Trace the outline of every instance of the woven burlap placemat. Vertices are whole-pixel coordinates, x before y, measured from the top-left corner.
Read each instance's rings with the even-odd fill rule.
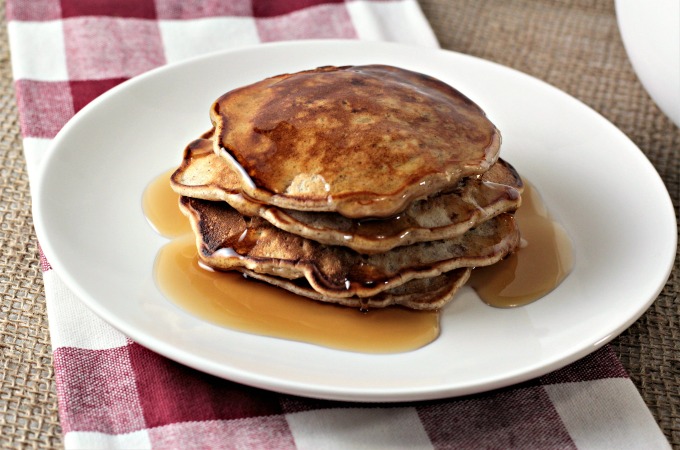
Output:
[[[5,4],[3,0],[0,4],[0,135],[0,353],[0,448],[29,447],[60,447],[61,433],[58,420],[57,401],[53,372],[42,276],[40,268],[38,244],[33,227],[28,177],[24,160],[12,77],[5,19]]]
[[[677,211],[680,198],[680,132],[657,108],[640,85],[627,59],[617,28],[613,1],[568,0],[421,0],[422,7],[444,48],[477,56],[516,68],[546,81],[578,98],[608,118],[637,144],[657,168],[670,192]],[[12,79],[5,21],[4,1],[0,1],[0,123],[2,134],[0,140],[0,288],[2,307],[0,311],[0,342],[2,371],[0,375],[0,447],[60,447],[62,443],[58,417],[43,288],[38,255],[38,244],[33,230],[29,186],[22,150]],[[615,349],[654,416],[673,445],[680,448],[680,338],[678,298],[680,266],[676,258],[675,268],[664,290],[647,313],[612,343]]]

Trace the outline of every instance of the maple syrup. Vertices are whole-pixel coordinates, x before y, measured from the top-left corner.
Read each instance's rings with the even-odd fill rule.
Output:
[[[216,272],[201,266],[198,260],[194,236],[189,234],[172,240],[161,249],[157,258],[155,268],[156,279],[161,291],[179,306],[204,320],[233,329],[262,335],[306,342],[333,348],[371,353],[391,353],[412,350],[432,342],[439,335],[439,318],[437,312],[421,312],[398,308],[376,309],[364,314],[357,309],[333,305],[311,300],[257,280],[247,279],[238,272]]]
[[[515,307],[528,304],[546,295],[560,284],[572,270],[573,258],[571,242],[564,228],[550,216],[535,188],[525,180],[525,189],[522,195],[522,206],[514,213],[522,238],[522,244],[520,249],[493,266],[475,268],[468,283],[485,303],[497,307]]]
[[[300,341],[339,349],[371,353],[393,353],[414,350],[434,341],[439,334],[439,311],[416,311],[395,307],[364,311],[314,301],[259,281],[246,278],[238,272],[218,272],[199,264],[194,236],[188,222],[178,209],[178,195],[171,189],[168,181],[172,171],[168,171],[151,182],[143,195],[144,213],[154,229],[172,240],[160,250],[155,263],[154,274],[159,288],[168,299],[192,314],[212,323],[255,334]],[[489,267],[474,269],[469,283],[488,305],[500,307],[512,307],[527,304],[545,295],[558,285],[570,271],[572,263],[571,247],[566,233],[548,214],[536,190],[527,182],[521,207],[516,214],[524,244],[522,249],[499,263]]]
[[[178,210],[178,195],[170,188],[168,180],[171,172],[166,172],[150,183],[144,195],[144,212],[156,231],[173,239],[160,250],[155,262],[154,275],[160,290],[169,300],[190,313],[207,321],[233,329],[250,333],[305,342],[338,349],[370,353],[394,353],[415,350],[435,340],[439,334],[439,311],[414,311],[399,307],[376,309],[365,312],[356,309],[317,302],[256,280],[246,278],[238,272],[217,272],[199,264],[194,236],[186,218]]]
[[[142,200],[142,205],[145,216],[147,220],[154,230],[164,237],[175,237],[192,232],[189,222],[181,212],[178,207],[179,196],[170,187],[169,181],[174,169],[172,169],[156,177],[147,187],[144,192]]]

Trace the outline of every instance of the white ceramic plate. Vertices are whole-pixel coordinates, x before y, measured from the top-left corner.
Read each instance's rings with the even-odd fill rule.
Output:
[[[380,43],[321,41],[274,44],[217,54],[153,71],[115,88],[86,107],[57,136],[39,176],[34,211],[36,229],[47,258],[71,289],[95,312],[137,342],[172,359],[214,375],[266,389],[321,398],[364,401],[405,401],[469,394],[521,382],[568,364],[608,342],[638,318],[656,297],[670,273],[676,247],[676,223],[668,193],[654,169],[635,145],[601,116],[564,93],[529,76],[489,62],[451,52]],[[502,155],[538,187],[548,205],[574,239],[576,268],[560,287],[548,296],[526,307],[506,311],[485,306],[468,287],[442,313],[442,336],[432,344],[413,352],[378,356],[332,350],[312,345],[240,333],[203,322],[178,309],[161,295],[152,281],[152,266],[158,249],[166,242],[148,226],[140,206],[142,192],[151,178],[178,164],[183,146],[209,127],[208,107],[215,98],[230,89],[271,75],[319,66],[384,62],[427,73],[454,85],[480,104],[503,133]]]
[[[635,71],[644,87],[660,108],[680,128],[680,0],[655,0],[651,1],[629,0],[616,0],[617,20],[625,48]]]

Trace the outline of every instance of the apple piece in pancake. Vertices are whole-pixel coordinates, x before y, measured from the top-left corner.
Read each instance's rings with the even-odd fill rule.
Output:
[[[493,264],[512,252],[519,245],[520,237],[513,216],[507,213],[496,216],[457,238],[415,244],[396,248],[388,252],[374,255],[363,255],[345,247],[325,245],[278,229],[260,217],[243,216],[225,202],[215,202],[186,197],[180,197],[180,208],[189,218],[196,237],[199,259],[208,266],[221,270],[238,270],[245,269],[289,279],[305,278],[314,290],[328,297],[368,297],[403,284],[413,279],[433,277],[458,268],[482,266]]]
[[[500,146],[500,134],[479,106],[454,88],[430,76],[391,66],[370,65],[362,66],[328,67],[272,77],[225,93],[213,103],[210,113],[215,130],[214,143],[216,153],[225,158],[239,176],[240,190],[256,201],[278,207],[302,211],[334,211],[351,218],[392,216],[402,211],[413,201],[456,186],[461,178],[486,172],[497,159]]]

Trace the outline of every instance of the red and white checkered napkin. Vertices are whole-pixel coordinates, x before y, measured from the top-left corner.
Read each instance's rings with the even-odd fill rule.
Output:
[[[85,308],[42,258],[61,422],[67,448],[342,448],[546,447],[575,448],[667,448],[668,444],[615,355],[608,346],[575,364],[545,377],[507,389],[464,398],[393,405],[352,404],[304,399],[246,387],[183,367],[128,340]],[[267,41],[306,38],[349,38],[390,40],[437,47],[437,42],[415,0],[209,0],[7,0],[8,25],[21,126],[29,175],[34,174],[53,137],[75,112],[107,89],[146,70],[202,53]]]

